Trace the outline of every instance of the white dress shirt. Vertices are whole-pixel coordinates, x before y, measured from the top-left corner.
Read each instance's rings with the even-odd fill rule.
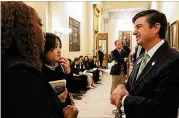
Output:
[[[164,42],[164,40],[162,40],[158,43],[147,52],[147,51],[146,50],[145,54],[148,53],[149,57],[150,56],[147,61],[147,63],[148,63],[150,59],[151,59],[154,54],[158,49]],[[126,94],[122,99],[122,103],[121,101],[122,106],[124,106],[124,101],[127,96]]]
[[[142,46],[139,45],[137,48],[137,52],[136,59],[139,57],[142,47]]]

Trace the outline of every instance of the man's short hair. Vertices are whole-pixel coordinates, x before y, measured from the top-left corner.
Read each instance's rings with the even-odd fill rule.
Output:
[[[165,39],[165,35],[167,27],[167,20],[165,14],[162,13],[156,10],[150,9],[151,10],[146,10],[138,13],[133,17],[132,22],[135,23],[135,21],[139,18],[144,16],[148,16],[146,22],[149,23],[150,28],[156,24],[157,23],[159,23],[161,27],[160,26],[159,34],[159,38],[164,39]]]
[[[120,41],[122,44],[123,46],[123,44],[122,40],[116,40],[115,42],[115,46],[117,42]]]

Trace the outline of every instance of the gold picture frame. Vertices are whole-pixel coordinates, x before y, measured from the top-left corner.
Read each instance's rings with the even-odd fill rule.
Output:
[[[176,21],[171,24],[171,43],[170,43],[172,48],[178,50],[179,50],[179,20]]]
[[[72,30],[72,31],[69,35],[69,51],[72,52],[80,51],[80,22],[76,20],[71,17],[69,17],[69,28],[73,29]]]
[[[132,31],[119,31],[119,40],[122,40],[123,44],[127,46],[131,49],[132,49]]]

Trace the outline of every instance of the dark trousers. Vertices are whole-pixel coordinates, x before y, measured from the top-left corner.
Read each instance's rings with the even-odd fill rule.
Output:
[[[123,67],[124,65],[124,74],[127,75],[127,68],[128,70],[127,66],[128,66],[126,61],[125,63],[124,61]]]
[[[103,61],[103,59],[99,59],[100,65],[100,67],[102,67]]]

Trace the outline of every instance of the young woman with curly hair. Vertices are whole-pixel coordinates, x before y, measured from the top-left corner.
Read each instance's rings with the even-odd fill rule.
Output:
[[[69,118],[76,117],[78,112],[75,107],[69,106],[64,109],[62,108],[60,99],[56,94],[48,82],[40,71],[41,69],[41,65],[40,56],[44,49],[44,34],[42,30],[42,22],[35,10],[22,2],[1,2],[1,43],[2,53],[1,51],[2,73],[2,117],[7,118],[11,117],[26,118],[64,118],[62,117]]]

